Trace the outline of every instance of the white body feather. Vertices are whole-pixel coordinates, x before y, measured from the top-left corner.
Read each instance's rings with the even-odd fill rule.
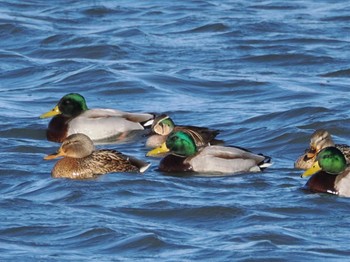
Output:
[[[348,167],[342,174],[338,175],[335,181],[335,188],[338,193],[339,196],[350,197],[350,177],[349,173],[350,171]]]
[[[115,136],[127,132],[138,130],[144,130],[144,127],[139,123],[152,119],[153,115],[149,114],[130,113],[117,110],[109,109],[91,109],[84,112],[70,121],[67,136],[77,133],[83,133],[90,137],[93,140],[100,140]]]
[[[245,151],[238,148],[233,147],[213,146],[209,146],[202,149],[198,154],[193,157],[188,159],[188,161],[193,168],[193,171],[198,172],[209,172],[230,173],[253,172],[257,172],[261,171],[260,167],[266,167],[272,164],[268,163],[263,163],[266,157]]]

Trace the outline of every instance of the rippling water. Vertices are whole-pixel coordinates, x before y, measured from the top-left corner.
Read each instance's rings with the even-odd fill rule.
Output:
[[[350,5],[345,1],[206,1],[202,0],[182,1],[5,1],[0,2],[0,110],[1,171],[0,192],[1,219],[0,226],[0,257],[2,261],[11,260],[23,261],[140,260],[298,261],[308,259],[347,260],[350,252],[347,240],[350,232],[349,199],[320,194],[311,194],[301,188],[307,182],[299,177],[300,171],[293,169],[293,162],[308,144],[311,133],[318,128],[329,129],[337,143],[348,143],[350,127],[348,89],[350,73]],[[158,159],[150,159],[153,168],[143,175],[123,174],[110,174],[91,181],[75,181],[50,178],[50,172],[54,163],[42,160],[44,155],[55,151],[59,145],[46,140],[44,131],[49,121],[38,119],[40,114],[52,108],[63,95],[70,92],[78,92],[84,95],[90,107],[106,107],[138,112],[160,112],[169,114],[177,123],[206,126],[223,130],[219,136],[228,144],[241,146],[273,157],[274,165],[263,173],[211,178],[202,176],[192,177],[169,176],[157,171]],[[145,159],[144,140],[132,143],[106,146]]]

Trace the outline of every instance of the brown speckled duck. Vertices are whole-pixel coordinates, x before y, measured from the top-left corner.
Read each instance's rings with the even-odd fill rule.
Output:
[[[295,161],[294,166],[295,168],[304,169],[309,169],[314,163],[316,159],[317,154],[323,149],[327,147],[331,147],[334,146],[340,150],[341,150],[344,155],[346,159],[348,164],[350,163],[350,146],[342,144],[334,144],[334,143],[330,134],[327,130],[319,129],[314,132],[311,137],[310,142],[310,146],[303,155],[299,156],[297,160]]]
[[[145,172],[151,164],[123,154],[114,150],[104,149],[96,150],[91,139],[86,135],[78,133],[79,134],[73,134],[66,138],[56,153],[49,155],[43,158],[47,160],[62,157],[55,165],[51,173],[54,178],[86,179],[94,178],[100,175],[112,172]]]

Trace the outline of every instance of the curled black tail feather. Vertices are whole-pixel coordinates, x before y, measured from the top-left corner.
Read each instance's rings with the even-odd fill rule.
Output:
[[[263,155],[264,154],[258,154],[265,157],[265,159],[258,164],[258,165],[262,171],[266,168],[272,165],[274,163],[271,163],[271,157]]]

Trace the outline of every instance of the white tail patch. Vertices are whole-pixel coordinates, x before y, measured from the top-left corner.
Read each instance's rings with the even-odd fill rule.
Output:
[[[151,119],[147,121],[143,124],[144,127],[151,126],[153,124],[154,120],[155,119]]]
[[[148,164],[144,166],[139,169],[141,173],[144,173],[151,165],[151,163],[148,163]]]
[[[266,168],[274,164],[272,163],[264,163],[258,166],[261,168]]]

